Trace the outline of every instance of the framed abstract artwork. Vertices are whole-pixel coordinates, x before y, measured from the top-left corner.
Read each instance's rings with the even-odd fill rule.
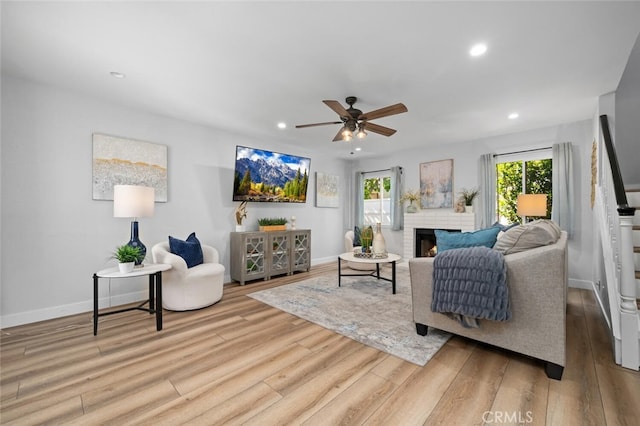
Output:
[[[420,165],[420,205],[423,209],[446,208],[453,208],[453,159],[444,160],[422,163]]]
[[[152,187],[155,189],[155,202],[167,202],[167,146],[153,143],[116,137],[102,134],[93,134],[93,200],[113,200],[113,185],[136,185]]]
[[[327,174],[320,172],[316,172],[316,189],[315,193],[316,197],[316,207],[326,207],[335,208],[339,207],[339,176]]]

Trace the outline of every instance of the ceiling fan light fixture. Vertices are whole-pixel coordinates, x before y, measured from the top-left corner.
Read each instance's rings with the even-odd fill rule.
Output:
[[[364,129],[364,126],[360,126],[358,131],[356,135],[359,139],[364,139],[367,135],[367,134]]]
[[[353,138],[353,134],[352,131],[347,128],[344,128],[346,129],[342,132],[343,140],[348,141],[349,141]]]

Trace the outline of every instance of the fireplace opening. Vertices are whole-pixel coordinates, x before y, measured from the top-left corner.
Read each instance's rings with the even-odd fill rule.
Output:
[[[437,253],[437,242],[435,234],[435,229],[427,228],[414,228],[415,233],[414,237],[415,247],[414,251],[415,253],[415,257],[434,257]],[[461,229],[447,229],[448,232],[461,232]]]

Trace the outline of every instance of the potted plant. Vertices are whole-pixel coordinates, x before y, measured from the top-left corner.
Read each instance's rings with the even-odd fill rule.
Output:
[[[413,213],[417,212],[417,207],[413,203],[420,200],[420,192],[417,190],[409,190],[404,192],[399,201],[402,203],[409,201],[409,205],[406,210],[407,213]]]
[[[463,187],[460,192],[461,199],[464,201],[465,207],[465,212],[469,213],[473,213],[473,201],[478,194],[479,194],[479,190],[476,188],[467,189]]]
[[[141,256],[141,252],[140,247],[132,246],[127,244],[117,247],[113,254],[113,256],[118,262],[119,269],[121,273],[126,273],[131,272],[134,268],[136,260],[142,261]]]
[[[258,221],[260,231],[279,231],[286,230],[286,223],[288,222],[286,218],[259,218]]]

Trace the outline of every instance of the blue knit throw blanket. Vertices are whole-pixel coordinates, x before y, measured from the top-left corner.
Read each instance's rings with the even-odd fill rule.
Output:
[[[468,248],[452,249],[437,254],[434,260],[432,301],[431,308],[432,312],[447,313],[459,321],[466,327],[478,327],[477,319],[486,319],[500,321],[505,321],[511,318],[508,289],[506,281],[506,265],[503,254],[499,252],[486,247],[472,247]]]

